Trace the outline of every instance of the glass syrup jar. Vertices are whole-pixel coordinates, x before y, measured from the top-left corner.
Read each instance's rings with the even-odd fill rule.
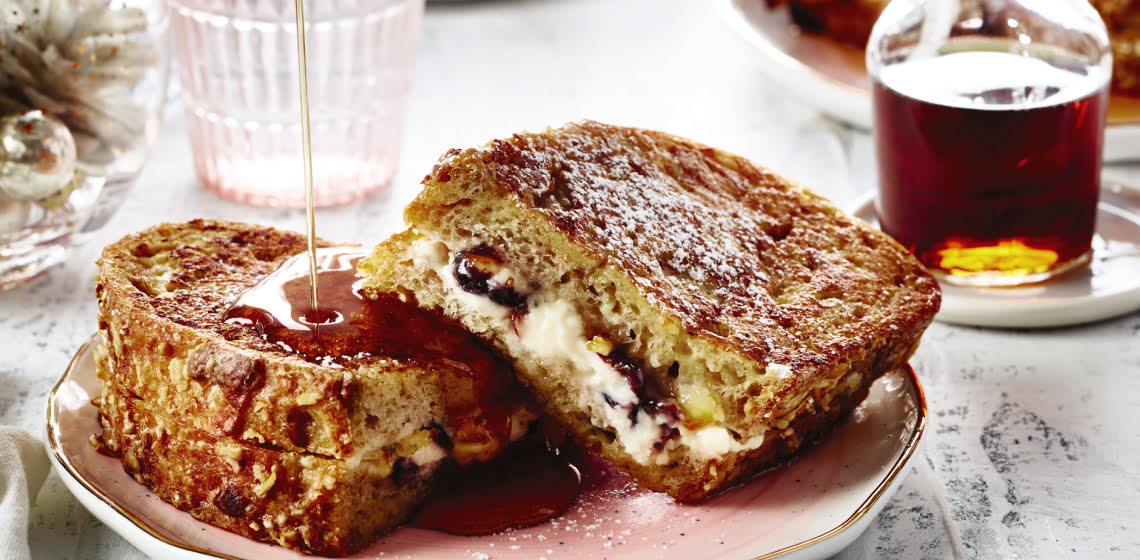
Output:
[[[881,227],[909,249],[943,281],[972,286],[1008,286],[1043,281],[1089,262],[1099,195],[1101,158],[1112,61],[1105,24],[1086,0],[894,0],[874,26],[865,58],[872,86],[873,132],[879,178],[877,211]]]

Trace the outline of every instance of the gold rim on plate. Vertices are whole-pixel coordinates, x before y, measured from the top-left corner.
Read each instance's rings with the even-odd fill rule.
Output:
[[[81,361],[88,358],[95,344],[102,343],[96,333],[82,344],[70,361],[64,373],[52,388],[47,399],[46,421],[48,446],[58,462],[75,481],[113,510],[150,536],[167,545],[208,557],[226,560],[246,560],[220,552],[211,551],[170,538],[133,513],[80,474],[70,457],[63,452],[60,437],[61,430],[57,404],[59,392],[65,381],[69,380]],[[915,400],[915,419],[907,443],[887,474],[874,490],[848,518],[837,526],[817,536],[775,551],[757,557],[753,560],[769,560],[805,549],[833,537],[850,528],[864,517],[888,490],[906,466],[917,447],[925,428],[927,419],[927,405],[924,392],[913,368],[908,364],[904,370]]]
[[[48,396],[46,413],[48,445],[59,464],[63,465],[69,475],[90,492],[115,511],[130,521],[137,527],[164,544],[188,551],[223,560],[246,560],[241,558],[207,550],[169,538],[117,502],[80,474],[68,456],[62,452],[57,402],[59,391],[64,382],[70,378],[81,359],[87,358],[94,345],[102,342],[97,333],[82,344],[70,361],[64,373],[53,387]]]
[[[927,417],[927,405],[924,392],[913,368],[908,363],[904,368],[911,383],[911,387],[917,402],[915,426],[903,451],[886,476],[875,489],[872,493],[849,518],[835,528],[816,537],[771,553],[757,557],[753,560],[767,560],[793,552],[801,550],[830,538],[849,528],[862,518],[884,494],[908,463],[911,456],[917,448],[925,428]]]

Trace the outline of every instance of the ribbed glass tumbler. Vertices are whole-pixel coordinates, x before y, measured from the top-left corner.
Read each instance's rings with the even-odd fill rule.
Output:
[[[197,176],[207,187],[225,197],[258,206],[301,207],[305,205],[294,0],[169,0],[175,53]],[[416,43],[424,0],[307,0],[305,7],[315,203],[319,206],[341,204],[386,187],[395,174],[399,158],[407,93],[410,87]]]

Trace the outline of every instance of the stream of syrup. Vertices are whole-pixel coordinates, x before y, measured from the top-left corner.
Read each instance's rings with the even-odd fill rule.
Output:
[[[360,291],[362,280],[355,276],[356,266],[367,252],[354,246],[316,249],[317,279],[322,299],[319,324],[313,321],[305,254],[291,258],[240,296],[227,313],[227,322],[256,330],[264,339],[288,351],[318,362],[351,360],[370,355],[401,359],[425,368],[422,383],[439,383],[451,432],[447,439],[451,449],[487,449],[486,456],[499,452],[511,438],[511,408],[526,397],[507,366],[492,350],[457,324],[392,296],[367,298]],[[575,501],[579,488],[579,474],[564,452],[559,429],[548,418],[524,440],[508,446],[486,463],[473,462],[452,472],[411,523],[415,526],[464,535],[483,535],[542,523],[564,513]]]
[[[319,314],[320,308],[318,294],[317,263],[315,227],[315,212],[310,122],[307,71],[307,54],[305,30],[304,4],[303,0],[295,0],[296,25],[302,134],[305,193],[306,197],[307,239],[311,311]],[[313,316],[314,322],[321,322],[319,316]]]
[[[495,354],[462,328],[394,297],[366,298],[361,292],[361,280],[355,277],[356,266],[366,253],[363,249],[341,247],[317,249],[316,243],[304,8],[303,0],[295,0],[307,227],[307,252],[290,259],[239,297],[227,312],[227,322],[255,329],[268,341],[286,350],[319,362],[351,360],[364,354],[402,359],[432,368],[438,375],[424,375],[424,383],[440,383],[450,427],[449,446],[483,445],[509,442],[511,431],[511,407],[523,397],[510,369]],[[486,463],[475,463],[454,471],[413,520],[412,525],[463,535],[483,535],[540,524],[560,515],[574,503],[580,487],[580,474],[556,445],[551,445],[550,428],[544,428],[542,440],[510,446]]]

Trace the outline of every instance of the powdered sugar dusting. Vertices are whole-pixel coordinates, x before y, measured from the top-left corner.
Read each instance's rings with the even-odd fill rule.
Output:
[[[635,162],[626,154],[616,154],[602,163],[583,151],[570,151],[574,159],[564,158],[559,162],[558,177],[580,210],[603,219],[591,221],[589,227],[592,238],[612,241],[617,255],[651,248],[663,272],[682,277],[698,284],[717,283],[733,290],[743,289],[764,277],[750,272],[743,244],[763,232],[756,224],[736,223],[731,210],[695,197],[680,197],[671,189],[661,189],[672,180],[657,168]],[[571,207],[547,208],[549,212],[565,211]],[[661,219],[664,217],[689,217],[693,219]],[[628,190],[633,196],[623,196]]]
[[[937,300],[936,286],[909,254],[866,225],[842,214],[831,204],[742,159],[663,134],[585,122],[538,135],[517,135],[461,157],[479,157],[501,186],[544,215],[556,227],[600,256],[603,262],[625,271],[651,303],[672,313],[688,330],[724,339],[755,359],[789,364],[798,372],[820,366],[820,354],[842,355],[843,350],[879,335],[867,331],[880,320],[866,310],[899,313],[895,298],[910,295],[906,284],[920,284],[920,302],[901,311],[913,314],[909,321],[924,320]],[[817,305],[828,298],[859,301],[859,305]],[[801,343],[814,335],[811,346]]]

